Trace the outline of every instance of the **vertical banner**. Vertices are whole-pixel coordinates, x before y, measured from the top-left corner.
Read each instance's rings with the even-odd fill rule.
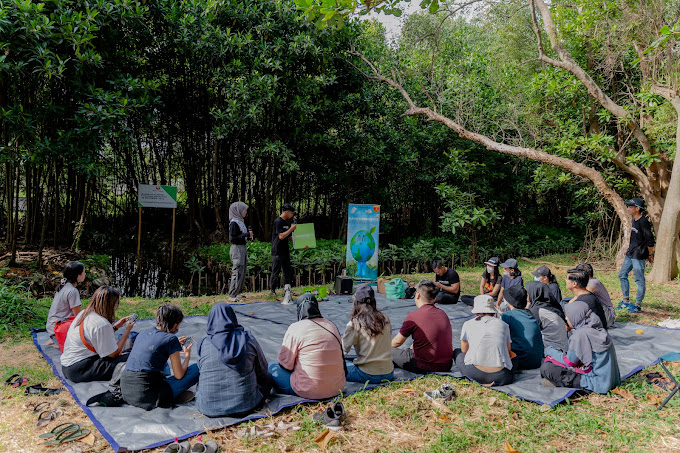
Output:
[[[347,276],[361,280],[377,280],[378,272],[378,242],[380,211],[380,205],[358,204],[349,204],[348,216],[346,266]]]

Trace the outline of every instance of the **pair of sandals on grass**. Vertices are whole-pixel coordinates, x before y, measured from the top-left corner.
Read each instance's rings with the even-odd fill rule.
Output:
[[[64,391],[63,389],[54,389],[45,387],[43,383],[39,383],[34,385],[28,386],[30,379],[26,377],[22,376],[18,374],[12,374],[5,382],[5,384],[13,388],[17,388],[27,386],[25,390],[25,394],[42,394],[48,396],[56,395]]]
[[[49,431],[40,435],[39,438],[47,440],[42,445],[50,447],[62,445],[82,439],[90,434],[91,431],[84,426],[76,423],[67,422],[57,425]],[[46,426],[64,414],[63,410],[60,408],[51,409],[52,402],[47,401],[40,402],[29,408],[35,414],[39,414],[36,426],[40,428]]]

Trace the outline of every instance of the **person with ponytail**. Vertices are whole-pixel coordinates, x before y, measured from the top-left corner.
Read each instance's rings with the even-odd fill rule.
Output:
[[[238,324],[236,314],[231,306],[223,302],[219,302],[212,307],[208,316],[206,335],[198,344],[198,365],[200,373],[196,399],[196,407],[203,414],[209,417],[227,416],[237,418],[242,418],[259,407],[269,395],[273,386],[273,380],[268,371],[268,363],[265,355],[255,337]]]
[[[392,360],[391,347],[391,334],[392,328],[389,318],[377,309],[374,290],[369,284],[363,284],[357,288],[353,297],[354,301],[349,321],[342,339],[344,354],[348,354],[353,346],[357,356],[353,361],[346,360],[348,373],[346,379],[347,381],[364,383],[377,384],[385,380],[392,380],[394,367]]]
[[[114,323],[116,310],[120,299],[120,292],[109,286],[102,286],[95,291],[88,306],[77,315],[68,330],[61,359],[62,370],[64,377],[75,383],[110,380],[117,364],[127,360],[128,354],[121,354],[134,323],[127,323],[129,317],[125,317]],[[116,342],[114,331],[123,327],[125,328],[123,335]]]
[[[78,315],[81,310],[81,301],[79,292],[77,288],[78,283],[83,282],[86,276],[85,267],[81,262],[75,261],[69,261],[62,272],[63,276],[60,284],[57,288],[49,312],[46,324],[46,329],[51,339],[47,345],[56,344],[56,339],[54,333],[55,324],[59,321],[65,321],[70,317]]]

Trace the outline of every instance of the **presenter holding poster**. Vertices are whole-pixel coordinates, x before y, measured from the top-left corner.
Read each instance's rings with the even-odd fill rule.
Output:
[[[294,207],[291,204],[287,203],[282,206],[281,214],[275,219],[272,231],[272,245],[271,249],[272,257],[272,270],[270,280],[270,286],[271,296],[276,297],[276,290],[279,279],[280,272],[283,271],[284,288],[284,298],[282,304],[287,305],[291,303],[291,288],[292,270],[290,258],[289,241],[291,240],[291,236],[297,225],[292,223],[295,213]]]

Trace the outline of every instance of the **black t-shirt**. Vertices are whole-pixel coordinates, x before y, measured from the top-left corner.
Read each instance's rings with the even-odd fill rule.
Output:
[[[655,245],[655,241],[650,222],[645,216],[641,216],[638,220],[632,219],[632,226],[629,247],[626,254],[629,257],[633,259],[646,260],[649,256],[649,252],[648,247],[652,247]]]
[[[456,271],[452,268],[448,268],[446,272],[442,277],[435,273],[436,278],[435,282],[442,282],[442,284],[446,286],[450,286],[456,283],[460,282],[459,276]],[[460,294],[460,287],[458,292],[452,294]]]
[[[285,240],[280,240],[278,235],[285,232],[289,230],[291,224],[279,216],[275,220],[273,225],[272,236],[272,246],[271,250],[272,256],[281,256],[285,257],[290,256],[290,253],[288,244],[291,237],[292,236],[288,236]]]
[[[569,302],[576,300],[581,301],[587,304],[591,311],[599,317],[604,328],[608,328],[607,322],[602,305],[600,301],[594,293],[588,292],[587,294],[581,295],[573,299]]]

